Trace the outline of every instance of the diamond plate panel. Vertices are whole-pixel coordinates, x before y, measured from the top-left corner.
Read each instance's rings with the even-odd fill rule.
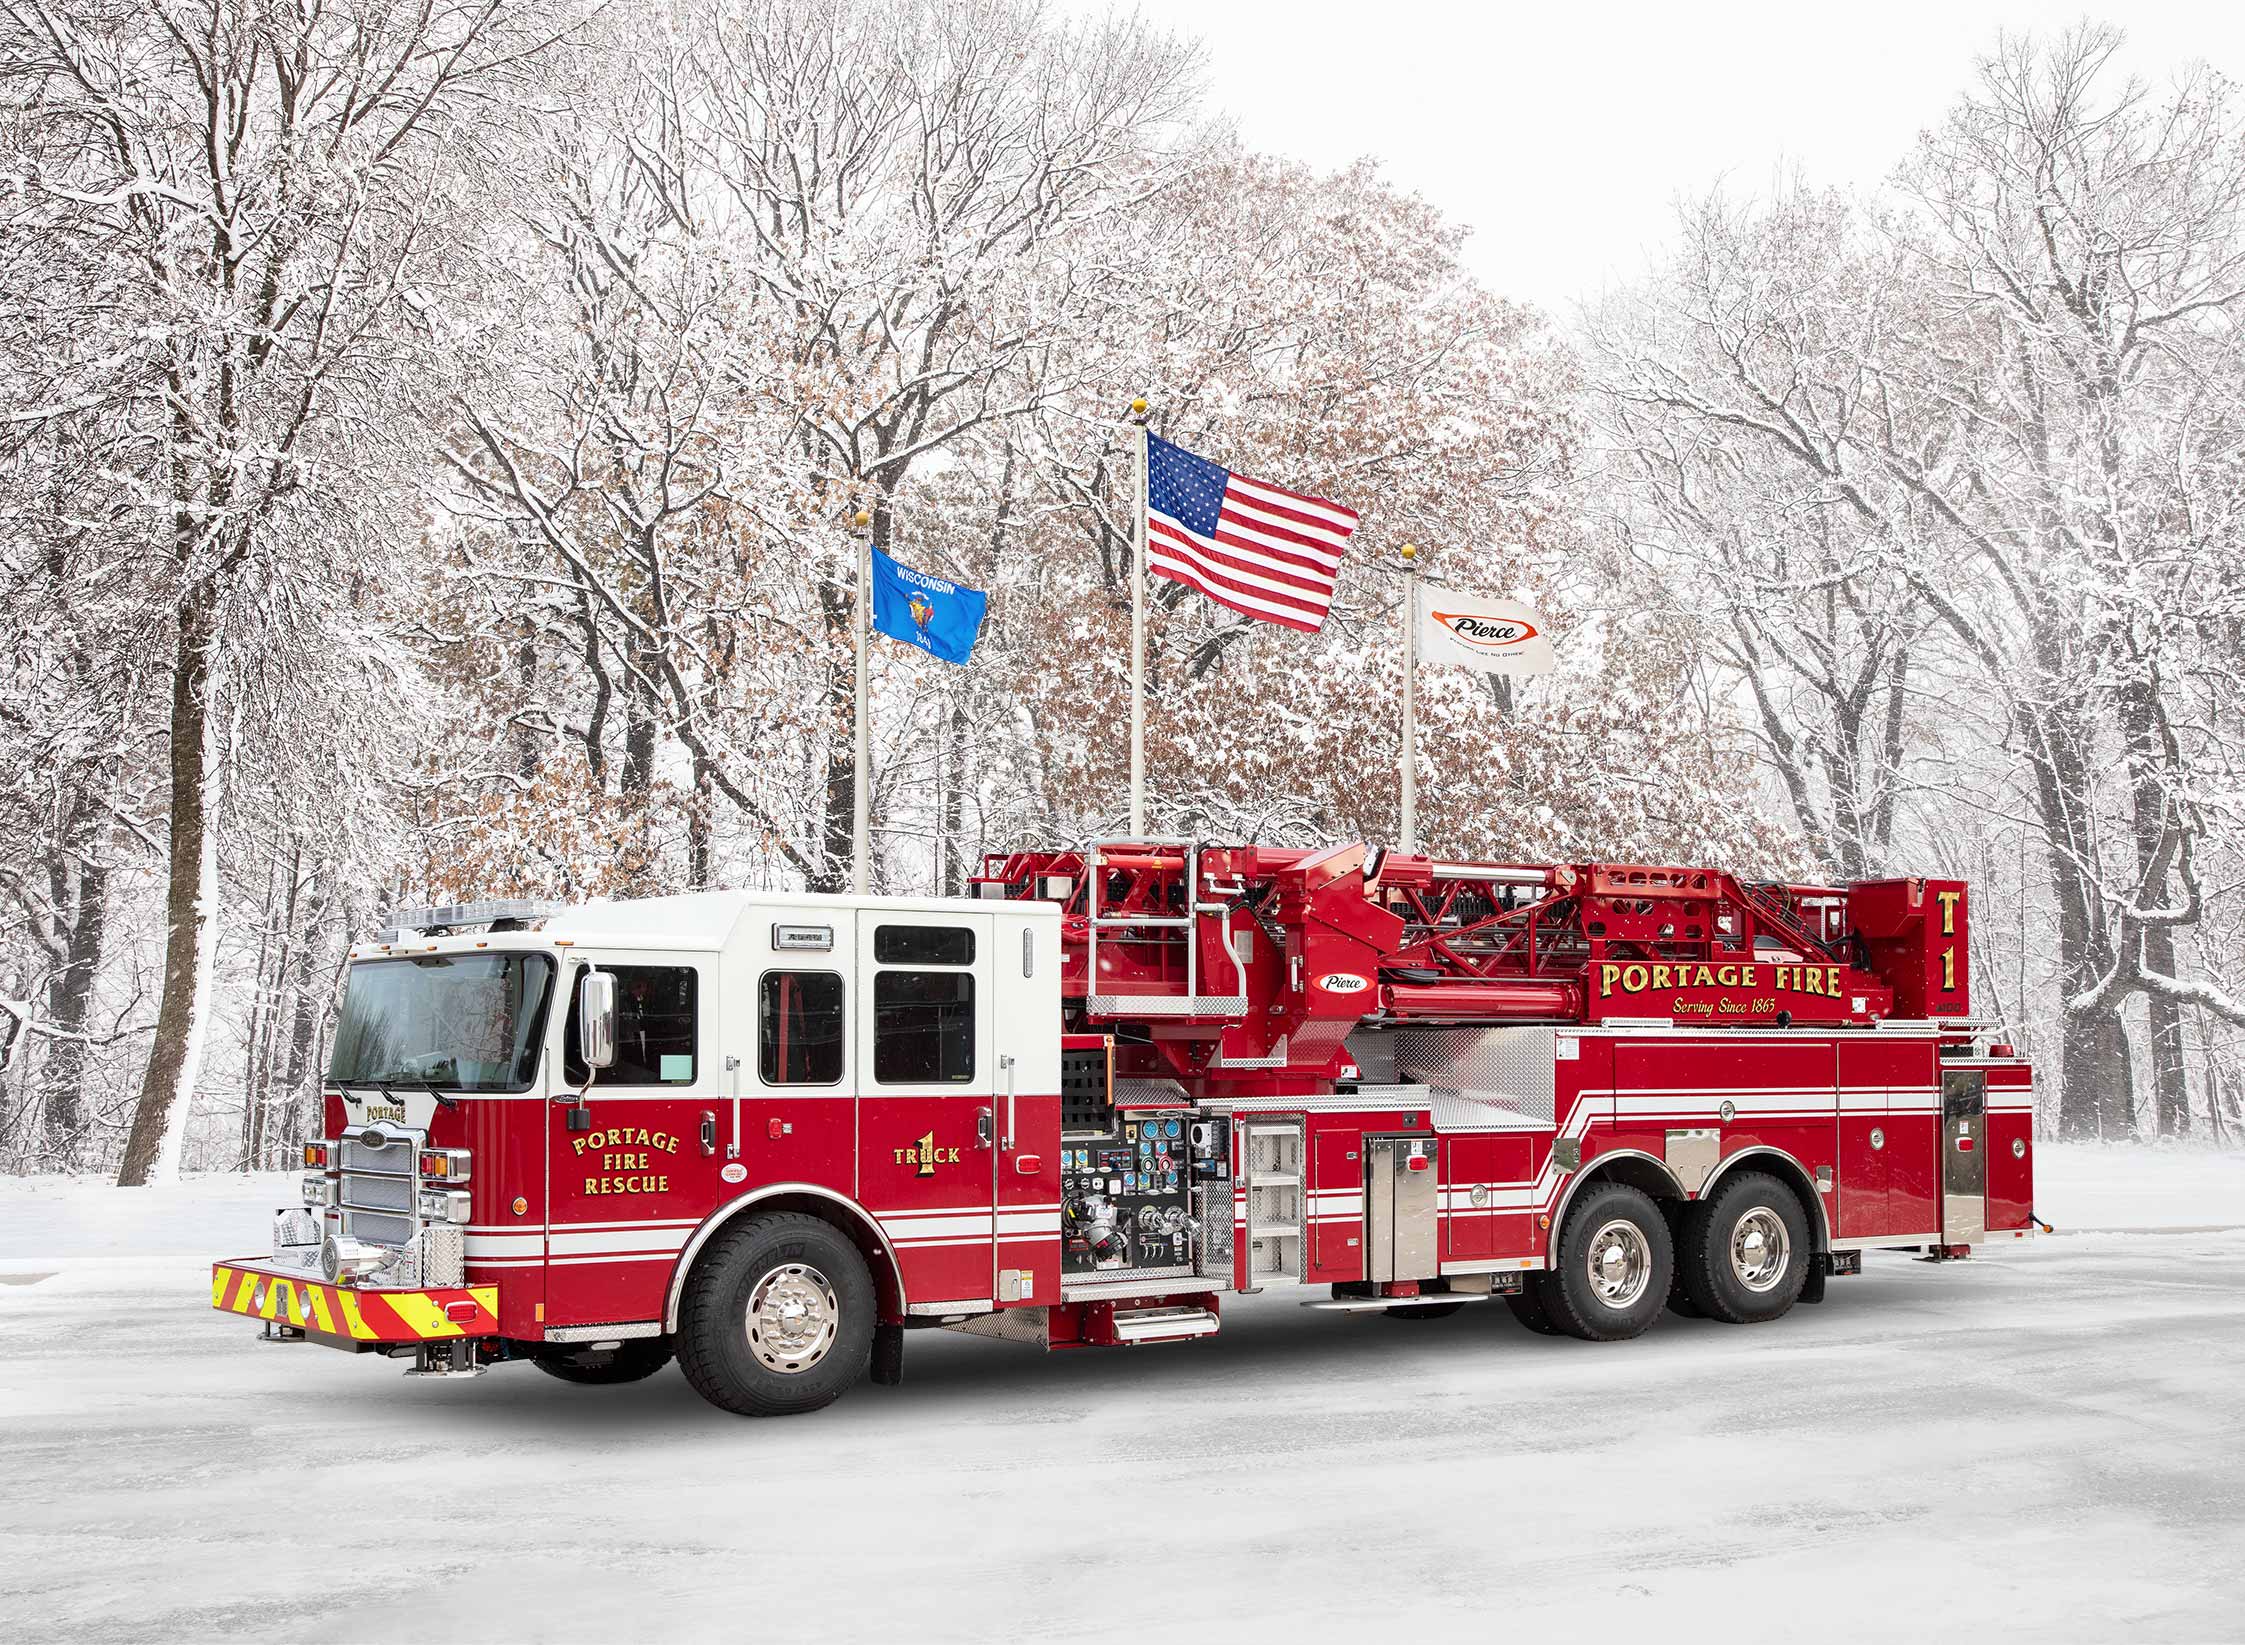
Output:
[[[456,1286],[464,1284],[464,1229],[452,1224],[436,1224],[423,1229],[420,1235],[422,1283],[439,1286]]]
[[[1532,1119],[1550,1124],[1555,1113],[1555,1028],[1522,1026],[1493,1028],[1402,1028],[1391,1031],[1397,1077],[1435,1087],[1489,1097]]]
[[[1038,1347],[1049,1347],[1049,1309],[1041,1306],[1009,1309],[946,1325],[943,1329]]]
[[[1197,1252],[1197,1270],[1203,1275],[1227,1277],[1232,1273],[1234,1260],[1233,1184],[1228,1180],[1199,1184],[1194,1193],[1195,1216],[1198,1223]]]
[[[663,1334],[661,1323],[656,1321],[550,1327],[544,1331],[543,1340],[549,1343],[575,1343],[629,1340],[656,1337]]]
[[[1214,1018],[1236,1016],[1246,1011],[1248,1001],[1244,995],[1131,995],[1091,994],[1085,999],[1089,1013],[1095,1016],[1180,1016]]]

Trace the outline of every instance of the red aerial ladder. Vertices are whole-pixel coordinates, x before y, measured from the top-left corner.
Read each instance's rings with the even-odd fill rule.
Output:
[[[586,907],[425,909],[354,953],[321,1139],[308,1144],[304,1205],[280,1213],[273,1256],[218,1265],[212,1300],[284,1337],[415,1358],[420,1371],[458,1374],[521,1358],[571,1380],[624,1381],[678,1357],[698,1389],[728,1408],[765,1414],[823,1405],[866,1370],[893,1380],[907,1331],[935,1326],[1054,1347],[1137,1345],[1213,1334],[1223,1294],[1299,1288],[1310,1307],[1428,1317],[1499,1298],[1528,1326],[1601,1340],[1637,1335],[1666,1307],[1741,1323],[1775,1318],[1879,1246],[1949,1257],[2031,1229],[2032,1071],[1971,1016],[1967,889],[1955,880],[1891,879],[1836,886],[1753,883],[1708,867],[1459,863],[1351,844],[1313,850],[1141,838],[988,857],[965,899],[851,898],[727,892]]]

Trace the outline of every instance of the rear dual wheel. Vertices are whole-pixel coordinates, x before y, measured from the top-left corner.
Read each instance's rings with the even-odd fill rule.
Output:
[[[1570,1208],[1559,1239],[1552,1270],[1524,1275],[1521,1290],[1506,1297],[1507,1307],[1523,1326],[1541,1335],[1568,1335],[1591,1341],[1624,1340],[1642,1333],[1669,1301],[1675,1242],[1660,1206],[1641,1191],[1609,1181],[1590,1190]]]
[[[1758,1323],[1781,1317],[1798,1301],[1815,1255],[1806,1211],[1792,1189],[1767,1173],[1748,1171],[1726,1179],[1709,1199],[1694,1204],[1684,1219],[1678,1279],[1684,1298],[1702,1315],[1729,1323]]]

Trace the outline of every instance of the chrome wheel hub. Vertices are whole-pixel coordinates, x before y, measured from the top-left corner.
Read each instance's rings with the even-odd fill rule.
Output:
[[[1749,1291],[1766,1292],[1778,1286],[1789,1266],[1789,1238],[1783,1218],[1770,1207],[1755,1207],[1739,1218],[1730,1239],[1730,1254],[1735,1276]]]
[[[1617,1218],[1601,1226],[1590,1239],[1587,1254],[1587,1271],[1591,1288],[1602,1304],[1617,1310],[1627,1309],[1644,1295],[1652,1273],[1651,1248],[1642,1230],[1632,1221]]]
[[[805,1264],[789,1263],[770,1270],[752,1288],[746,1312],[746,1334],[751,1351],[766,1368],[786,1374],[802,1373],[817,1364],[833,1346],[838,1330],[840,1311],[834,1287],[820,1271]]]

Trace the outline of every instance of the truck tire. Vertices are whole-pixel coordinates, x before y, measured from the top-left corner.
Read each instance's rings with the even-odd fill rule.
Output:
[[[1770,1321],[1786,1313],[1800,1297],[1814,1253],[1807,1215],[1796,1193],[1773,1176],[1748,1170],[1723,1182],[1711,1198],[1692,1207],[1679,1254],[1683,1289],[1693,1305],[1707,1317],[1734,1324]]]
[[[1696,1207],[1689,1202],[1665,1200],[1658,1201],[1669,1225],[1672,1247],[1679,1255],[1671,1280],[1666,1305],[1669,1312],[1681,1318],[1697,1319],[1705,1317],[1685,1292],[1683,1269],[1685,1264],[1680,1260],[1689,1215]]]
[[[743,1415],[772,1416],[807,1412],[828,1405],[868,1372],[876,1317],[876,1293],[865,1263],[854,1243],[831,1224],[806,1214],[780,1213],[751,1217],[720,1235],[695,1267],[683,1296],[676,1342],[681,1369],[697,1392],[720,1408]]]
[[[1544,1305],[1542,1292],[1547,1276],[1541,1273],[1524,1274],[1521,1290],[1504,1294],[1504,1300],[1510,1313],[1521,1325],[1538,1334],[1552,1336],[1560,1334],[1558,1326],[1553,1323]]]
[[[1564,1333],[1589,1341],[1621,1341],[1644,1332],[1665,1308],[1674,1268],[1674,1248],[1666,1219],[1650,1196],[1625,1184],[1608,1181],[1588,1190],[1570,1209],[1560,1235],[1556,1264],[1547,1276],[1541,1300],[1553,1323]]]
[[[667,1337],[625,1340],[611,1349],[547,1347],[533,1355],[533,1363],[548,1375],[573,1384],[593,1386],[621,1385],[643,1380],[664,1368],[674,1356]]]

